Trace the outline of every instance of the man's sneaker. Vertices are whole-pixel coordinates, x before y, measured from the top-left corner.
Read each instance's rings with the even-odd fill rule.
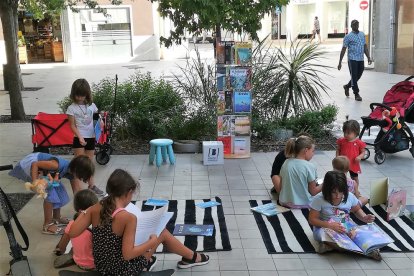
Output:
[[[97,196],[102,198],[107,196],[107,193],[98,188],[95,184],[94,186],[88,188],[90,189],[90,190],[94,192]]]
[[[356,95],[355,93],[355,100],[358,101],[362,101],[362,100],[361,96],[357,93]]]
[[[343,85],[343,86],[345,93],[346,97],[349,97],[349,87],[347,85]]]
[[[151,258],[148,262],[147,266],[146,267],[147,270],[145,271],[152,271],[155,266],[157,262],[157,260],[156,256],[151,256]]]

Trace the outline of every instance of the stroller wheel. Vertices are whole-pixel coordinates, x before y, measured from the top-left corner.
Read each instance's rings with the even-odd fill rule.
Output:
[[[385,161],[386,157],[386,154],[381,150],[380,150],[377,152],[376,153],[374,157],[375,162],[380,165],[381,164]]]
[[[96,154],[96,159],[97,163],[101,165],[105,165],[109,162],[110,158],[110,156],[107,152],[103,151],[101,151]]]
[[[108,155],[112,155],[113,151],[113,147],[112,146],[108,144],[107,151]]]
[[[367,160],[370,156],[370,150],[366,148],[365,149],[364,155],[362,159],[363,160]]]

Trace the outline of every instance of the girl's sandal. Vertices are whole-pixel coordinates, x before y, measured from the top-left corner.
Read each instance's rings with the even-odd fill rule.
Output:
[[[60,250],[59,246],[56,246],[55,250],[52,252],[57,256],[61,256],[62,254],[61,250]]]
[[[204,265],[209,263],[209,256],[201,253],[197,253],[195,250],[192,259],[187,259],[183,257],[182,260],[177,263],[177,267],[182,269],[191,268],[191,267]],[[198,262],[196,262],[197,258],[197,254],[199,254],[201,258],[202,259]]]
[[[43,226],[43,230],[42,232],[43,234],[52,235],[62,235],[64,234],[64,230],[65,228],[60,227],[53,222],[48,224],[47,224]],[[54,231],[50,229],[53,226],[57,227],[56,228]]]
[[[53,219],[53,222],[57,225],[66,225],[71,221],[67,218],[65,217],[61,217],[58,219]]]

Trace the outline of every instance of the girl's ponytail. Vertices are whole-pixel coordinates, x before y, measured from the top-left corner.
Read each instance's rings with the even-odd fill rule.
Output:
[[[111,223],[112,217],[112,215],[115,210],[115,203],[114,198],[110,195],[109,194],[106,198],[101,201],[102,209],[101,207],[100,216],[100,220],[102,225],[108,224]]]
[[[297,138],[290,138],[287,142],[285,148],[285,154],[286,158],[291,158],[295,157],[295,142]]]

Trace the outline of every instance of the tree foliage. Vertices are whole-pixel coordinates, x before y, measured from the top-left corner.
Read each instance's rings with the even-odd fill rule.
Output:
[[[170,19],[174,24],[175,28],[170,33],[169,38],[161,37],[161,42],[168,47],[173,43],[181,43],[182,37],[185,36],[186,32],[197,35],[201,34],[203,30],[216,30],[225,29],[240,34],[247,34],[254,40],[258,40],[257,31],[261,30],[261,20],[264,15],[276,9],[276,6],[287,5],[290,0],[150,0],[159,3],[159,11],[162,17]]]

